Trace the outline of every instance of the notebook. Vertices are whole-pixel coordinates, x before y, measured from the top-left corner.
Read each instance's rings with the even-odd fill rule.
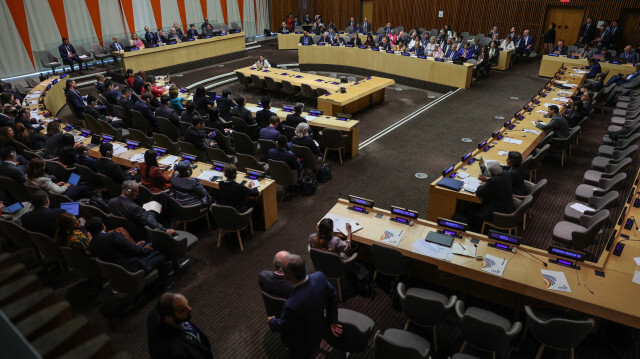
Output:
[[[464,183],[461,181],[453,179],[448,177],[444,177],[436,184],[443,187],[449,189],[456,191],[459,191],[462,187]]]
[[[81,177],[79,174],[75,173],[71,173],[71,174],[67,182],[72,185],[75,186],[77,186]]]
[[[429,232],[425,239],[428,242],[434,243],[448,247],[451,247],[454,240],[453,236],[440,233],[436,232]]]

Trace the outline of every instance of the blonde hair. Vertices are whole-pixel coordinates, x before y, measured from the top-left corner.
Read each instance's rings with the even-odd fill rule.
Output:
[[[295,137],[299,139],[304,138],[302,137],[308,136],[308,129],[309,127],[307,123],[301,122],[296,126],[295,133]]]

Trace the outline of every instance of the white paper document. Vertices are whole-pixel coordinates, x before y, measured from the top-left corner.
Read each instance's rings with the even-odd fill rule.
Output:
[[[346,224],[349,223],[351,226],[352,234],[364,227],[358,223],[358,221],[352,218],[332,214],[328,214],[323,218],[330,218],[333,222],[334,226],[334,230],[343,234],[347,236],[348,232],[346,228]]]
[[[113,143],[113,155],[117,155],[125,152],[128,150],[127,148],[116,143]]]
[[[556,82],[556,83],[561,84],[565,84],[568,82],[565,80],[559,80],[557,81]]]
[[[451,248],[433,243],[421,239],[416,241],[412,245],[414,252],[415,252],[434,258],[447,261],[451,261],[453,258],[453,254]]]
[[[577,88],[578,86],[578,84],[565,84],[564,86],[573,88]]]
[[[462,179],[464,179],[470,176],[468,173],[464,172],[460,172],[456,173],[456,176]]]
[[[569,285],[564,273],[562,272],[547,270],[541,270],[543,280],[545,284],[547,289],[555,290],[558,291],[571,292]]]
[[[538,130],[528,129],[523,129],[522,131],[526,133],[531,133],[537,135],[538,135],[543,131]]]
[[[130,157],[129,161],[131,162],[135,162],[140,163],[144,162],[144,153],[139,153],[135,154],[131,157]]]
[[[589,72],[585,70],[575,69],[574,68],[574,72],[578,74],[584,74]]]
[[[541,125],[545,125],[547,124],[543,121],[540,121],[539,124]],[[530,121],[535,125],[536,125],[536,121]],[[545,113],[547,113],[546,111]]]
[[[201,180],[211,181],[211,179],[215,176],[222,176],[222,173],[217,171],[209,170],[205,170],[207,171],[203,171],[197,178]]]
[[[640,284],[640,271],[635,271],[635,273],[632,281],[635,283]]]
[[[575,77],[583,77],[579,74],[570,74],[570,76]]]
[[[80,55],[79,58],[82,59],[88,59],[91,57],[84,55]]]
[[[634,257],[634,260],[637,266],[640,266],[640,257]]]
[[[571,208],[580,212],[580,213],[584,213],[586,211],[595,211],[595,209],[580,203],[575,203],[570,206],[570,208]]]
[[[249,110],[253,113],[257,112],[263,109],[260,107],[256,107],[250,106],[252,107],[247,107],[245,108]]]
[[[461,255],[470,257],[475,258],[476,256],[477,247],[470,243],[467,243],[463,244],[459,242],[454,242],[451,248],[453,254]]]
[[[541,110],[537,110],[536,113],[548,114],[547,113],[549,112],[547,111]],[[535,121],[531,121],[534,123],[535,125]]]
[[[501,258],[488,254],[484,256],[483,262],[480,268],[484,271],[501,277],[503,274],[505,269],[508,262],[505,258]]]
[[[473,193],[476,193],[478,187],[482,185],[482,181],[475,177],[468,177],[463,179],[463,190]]]
[[[566,94],[571,96],[574,93],[569,91],[563,90],[560,91],[558,91],[558,94]]]
[[[386,244],[397,246],[402,239],[405,233],[403,230],[399,230],[391,228],[387,228],[384,232],[380,238],[380,241]]]
[[[309,122],[311,122],[315,120],[316,118],[317,120],[317,116],[307,115],[305,115],[304,118]]]
[[[510,152],[506,151],[500,151],[499,150],[498,155],[503,156],[508,156],[508,153]]]
[[[523,141],[521,140],[514,139],[512,138],[507,138],[509,137],[505,138],[504,139],[503,141],[508,143],[512,143],[517,145],[521,145]]]
[[[552,100],[557,102],[561,102],[565,103],[569,101],[568,100],[567,98],[553,98]]]
[[[548,108],[548,107],[553,106],[563,107],[562,106],[561,104],[551,103],[545,103],[544,106]],[[546,111],[545,113],[547,113]]]
[[[141,207],[147,211],[152,211],[156,212],[160,214],[162,209],[162,205],[159,202],[155,201],[151,201],[146,203]]]
[[[159,164],[166,165],[168,166],[173,164],[179,159],[178,157],[173,155],[168,155],[170,156],[167,156],[160,161],[159,160]]]
[[[253,183],[254,186],[252,187],[255,188],[259,187],[259,181],[257,180],[249,180],[249,182]]]

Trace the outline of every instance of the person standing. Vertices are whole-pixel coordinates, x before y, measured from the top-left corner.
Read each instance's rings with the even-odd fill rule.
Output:
[[[308,358],[318,350],[328,324],[333,335],[337,337],[342,333],[342,327],[338,322],[338,294],[322,272],[318,271],[307,276],[304,259],[298,255],[290,254],[285,259],[283,263],[283,270],[285,278],[293,283],[293,291],[284,304],[280,318],[272,316],[266,319],[271,331],[280,332],[283,341],[293,358]]]

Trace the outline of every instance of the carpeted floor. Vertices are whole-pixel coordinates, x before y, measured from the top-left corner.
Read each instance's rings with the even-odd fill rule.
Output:
[[[272,256],[281,249],[304,255],[309,272],[314,270],[307,252],[307,238],[323,215],[334,205],[340,194],[353,194],[374,199],[380,208],[398,205],[419,211],[422,218],[426,214],[429,185],[445,167],[456,161],[502,124],[495,116],[509,117],[547,82],[537,76],[539,62],[531,61],[506,72],[494,72],[469,90],[459,90],[363,148],[357,156],[341,165],[331,156],[333,179],[319,186],[315,196],[298,196],[278,204],[279,221],[267,232],[261,231],[244,238],[244,252],[240,251],[234,239],[224,240],[221,248],[216,248],[217,231],[207,232],[202,223],[194,223],[189,229],[199,235],[199,244],[188,254],[191,260],[183,270],[172,277],[173,290],[185,294],[193,311],[193,321],[209,336],[215,358],[279,358],[287,356],[278,335],[269,332],[265,323],[266,317],[257,280],[259,271],[272,268]],[[561,169],[552,155],[537,178],[548,178],[551,184],[534,209],[535,215],[524,233],[525,243],[543,247],[549,244],[552,225],[561,218],[563,207],[573,196],[573,192],[596,149],[605,127],[604,116],[596,116],[586,127],[580,147]],[[114,309],[114,298],[107,289],[97,295],[87,295],[74,284],[66,283],[56,292],[74,302],[74,307],[89,318],[95,331],[108,333],[117,351],[126,351],[138,358],[148,357],[146,338],[146,317],[153,305],[159,291],[151,291],[129,311]],[[501,313],[512,320],[523,320],[522,299],[510,293],[468,283],[453,275],[415,264],[413,273],[421,273],[409,281],[409,286],[424,286],[463,298],[468,305],[475,305]],[[354,116],[360,122],[362,142],[444,95],[398,86],[387,90],[385,102]],[[576,351],[576,358],[637,358],[640,354],[638,332],[603,320],[598,328]],[[376,323],[375,329],[403,328],[405,320],[403,313],[393,310],[388,292],[389,284],[381,277],[375,301],[356,296],[345,300],[340,307],[353,309],[370,316]],[[263,48],[249,51],[251,58],[183,73],[173,81],[182,86],[251,64],[261,52],[275,63],[296,63],[295,52],[274,50],[274,43],[262,42]],[[440,351],[433,358],[445,358],[458,350],[463,340],[453,318],[439,328]],[[518,337],[509,350],[510,358],[532,358],[538,347],[537,341],[530,335]],[[338,357],[339,353],[324,345],[319,357]],[[417,332],[432,342],[430,330],[410,327]],[[548,349],[544,358],[564,357]],[[358,357],[373,357],[373,347]],[[417,172],[427,173],[428,179],[415,178]],[[243,90],[238,84],[230,84],[234,92]],[[367,248],[361,248],[362,258],[367,259]],[[472,138],[472,143],[461,142],[462,137]],[[256,96],[247,94],[249,101],[256,101]],[[275,99],[275,107],[283,103]],[[498,305],[506,301],[511,305]]]

